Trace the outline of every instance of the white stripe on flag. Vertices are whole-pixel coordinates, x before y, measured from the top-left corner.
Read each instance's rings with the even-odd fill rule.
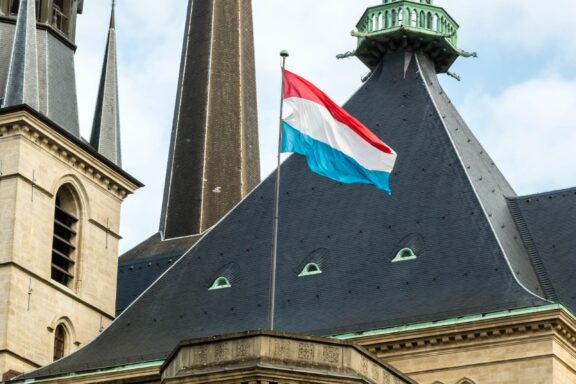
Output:
[[[390,172],[393,168],[396,159],[396,155],[383,152],[376,148],[356,134],[353,130],[346,125],[334,119],[327,108],[315,102],[305,99],[293,97],[284,100],[292,106],[294,112],[284,120],[295,129],[317,141],[324,143],[337,150],[354,159],[362,166],[368,170]]]

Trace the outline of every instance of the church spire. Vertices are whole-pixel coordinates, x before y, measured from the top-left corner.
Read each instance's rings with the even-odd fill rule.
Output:
[[[113,1],[112,7],[108,37],[103,65],[92,130],[90,144],[107,158],[119,166],[121,166],[121,149],[118,88],[117,67],[116,39],[115,28],[115,5]]]
[[[37,110],[39,109],[38,63],[37,50],[36,25],[36,4],[34,0],[20,0],[20,11],[18,14],[11,57],[10,60],[8,76],[4,97],[3,107],[26,104]]]
[[[160,230],[165,238],[174,238],[202,233],[219,220],[259,183],[259,160],[252,16],[251,0],[206,0],[189,2],[178,91],[169,157]]]

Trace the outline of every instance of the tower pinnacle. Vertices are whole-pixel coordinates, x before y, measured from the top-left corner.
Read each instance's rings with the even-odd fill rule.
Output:
[[[95,149],[117,165],[121,166],[121,152],[120,131],[119,108],[117,65],[116,42],[115,25],[115,3],[112,1],[112,6],[109,31],[98,94],[91,136],[90,143]]]
[[[370,68],[374,69],[380,62],[383,56],[390,52],[401,50],[422,51],[432,59],[438,73],[446,73],[454,62],[459,56],[475,56],[476,54],[463,51],[458,48],[458,32],[459,26],[456,22],[443,8],[433,5],[432,0],[383,0],[382,4],[368,8],[358,23],[352,35],[358,38],[358,46],[354,55]]]
[[[37,39],[36,30],[36,3],[32,0],[21,0],[17,19],[13,45],[5,93],[3,107],[26,104],[38,111],[40,105],[39,96],[38,73]]]

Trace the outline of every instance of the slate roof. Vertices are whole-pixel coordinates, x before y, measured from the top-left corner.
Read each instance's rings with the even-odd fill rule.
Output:
[[[38,64],[36,22],[36,5],[35,1],[29,0],[21,0],[16,25],[5,92],[3,95],[4,101],[3,106],[9,107],[17,105],[26,104],[37,110],[39,109]]]
[[[576,313],[576,290],[574,284],[574,276],[576,276],[576,237],[573,232],[576,227],[576,188],[562,190],[520,197],[510,200],[510,206],[520,229],[524,241],[549,298],[567,307],[572,313]]]
[[[331,335],[483,313],[544,305],[548,303],[522,286],[539,287],[538,280],[524,249],[501,191],[513,192],[465,126],[438,84],[432,62],[423,54],[413,57],[401,53],[386,55],[383,63],[345,106],[348,110],[398,152],[399,157],[392,181],[392,197],[368,185],[343,185],[310,172],[303,157],[294,154],[282,166],[276,330],[314,335]],[[180,340],[242,331],[268,328],[272,208],[275,175],[271,175],[177,262],[94,341],[80,351],[24,377],[41,377],[165,358]],[[417,260],[392,263],[398,250],[407,246],[417,247]],[[318,261],[323,273],[314,276],[298,277],[303,265],[310,260]],[[228,277],[232,285],[230,289],[208,290],[214,280],[221,275]],[[501,218],[513,224],[496,225]],[[521,248],[509,246],[518,242]]]
[[[162,240],[160,233],[156,233],[148,239],[137,246],[120,257],[119,262],[117,285],[116,312],[117,317],[122,312],[147,288],[163,273],[185,253],[192,248],[201,237],[201,235],[191,236],[176,239]]]

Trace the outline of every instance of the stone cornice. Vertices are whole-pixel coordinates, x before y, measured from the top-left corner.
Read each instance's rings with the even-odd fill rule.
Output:
[[[566,310],[560,307],[554,307],[549,310],[541,312],[520,314],[503,318],[484,320],[460,324],[449,324],[444,326],[425,329],[401,331],[393,333],[365,337],[359,336],[353,340],[364,347],[377,356],[382,357],[392,354],[396,357],[405,354],[411,354],[416,353],[420,350],[429,352],[431,348],[438,349],[463,348],[468,344],[477,346],[481,343],[492,343],[538,337],[556,337],[576,351],[576,321]]]
[[[29,140],[54,156],[64,163],[111,193],[119,199],[123,199],[143,185],[142,184],[110,166],[104,161],[88,151],[80,145],[61,134],[26,110],[16,111],[8,114],[0,115],[0,137],[20,136]]]
[[[272,377],[271,381],[279,382],[302,381],[301,375],[306,375],[306,382],[317,382],[346,383],[357,382],[377,384],[404,383],[415,383],[388,365],[368,354],[364,349],[352,343],[316,337],[310,337],[271,331],[255,331],[182,342],[167,359],[162,369],[163,382],[186,377],[188,383],[220,382],[240,377],[255,377],[256,382],[263,377]]]

